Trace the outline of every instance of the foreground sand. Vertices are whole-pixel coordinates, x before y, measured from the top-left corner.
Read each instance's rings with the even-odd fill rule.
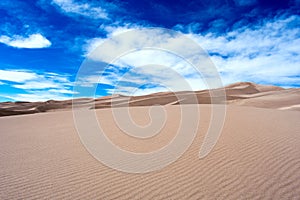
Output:
[[[186,153],[174,163],[159,171],[145,174],[127,174],[108,168],[92,157],[82,145],[76,132],[74,125],[71,111],[61,111],[28,115],[10,116],[0,118],[0,199],[300,199],[300,112],[292,111],[247,107],[230,105],[227,109],[227,116],[222,134],[217,144],[211,153],[205,159],[198,160],[198,152],[209,124],[210,110],[210,105],[191,105],[200,107],[201,111],[200,127],[195,141]],[[164,146],[172,137],[178,126],[179,119],[178,114],[180,106],[165,106],[169,117],[162,134],[149,139],[148,144],[138,143],[122,133],[114,124],[111,114],[111,109],[101,109],[96,111],[100,121],[105,121],[103,129],[111,130],[106,132],[116,145],[131,151],[146,152]],[[130,107],[131,111],[141,124],[149,122],[149,118],[147,114],[149,107]]]

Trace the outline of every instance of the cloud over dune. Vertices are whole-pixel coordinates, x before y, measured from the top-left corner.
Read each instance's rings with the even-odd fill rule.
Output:
[[[19,101],[42,101],[50,99],[62,99],[71,98],[73,92],[72,87],[72,83],[69,75],[58,74],[49,72],[40,72],[29,70],[22,69],[14,70],[5,69],[0,71],[0,82],[5,86],[9,86],[15,89],[21,90],[20,94],[12,94],[8,92],[1,91],[1,95],[8,99]]]
[[[214,62],[220,73],[224,84],[228,84],[240,81],[250,81],[259,83],[280,85],[285,87],[299,84],[298,76],[300,72],[299,60],[300,34],[300,17],[295,15],[286,17],[287,16],[277,16],[269,20],[261,20],[259,23],[246,26],[227,32],[215,34],[211,33],[203,34],[199,34],[192,32],[186,33],[184,36],[189,37],[199,44],[210,56],[211,60]],[[117,59],[110,67],[110,71],[106,73],[104,78],[97,82],[97,78],[87,77],[87,81],[95,80],[94,82],[111,85],[114,88],[123,77],[126,68],[126,82],[118,86],[121,92],[127,93],[139,83],[157,83],[161,81],[165,82],[169,87],[175,86],[178,82],[170,73],[158,70],[152,67],[140,69],[136,67],[149,64],[163,65],[180,73],[190,84],[194,90],[204,89],[205,85],[199,75],[186,63],[180,57],[172,56],[165,52],[150,50],[138,50],[139,46],[135,41],[131,43],[129,39],[120,37],[116,42],[106,47],[107,51],[97,53],[96,46],[103,44],[104,39],[96,38],[89,40],[85,47],[88,51],[90,58],[100,61],[109,63],[113,58],[111,57],[116,52],[122,52],[122,49],[129,49],[136,50]],[[134,35],[133,38],[139,38],[140,45],[157,46],[179,45],[175,47],[180,52],[189,52],[190,56],[197,56],[197,52],[184,44],[179,42],[180,38],[170,38],[167,32],[152,32],[152,35]],[[120,27],[108,30],[108,36],[113,36],[133,29],[129,27]],[[151,88],[140,88],[139,93],[145,94],[155,91],[155,87]],[[157,87],[157,91],[166,90],[166,88]],[[111,88],[106,90],[108,93],[112,92]],[[135,71],[130,74],[130,70]]]
[[[275,1],[237,0],[230,1],[226,0],[176,1],[172,2],[157,0],[146,1],[68,0],[38,0],[31,2],[19,0],[1,0],[0,4],[1,10],[0,16],[3,22],[0,26],[0,70],[5,70],[0,77],[10,79],[7,71],[20,74],[15,80],[26,79],[26,83],[6,80],[0,80],[0,101],[10,100],[17,96],[39,91],[43,91],[43,96],[47,93],[61,92],[60,97],[70,98],[71,87],[59,84],[56,78],[67,75],[70,81],[75,79],[78,69],[82,62],[98,45],[102,44],[105,40],[130,30],[157,27],[178,31],[195,41],[206,51],[217,68],[225,85],[231,83],[239,81],[248,81],[287,87],[299,87],[300,61],[300,18],[299,13],[300,7],[299,0]],[[124,80],[118,84],[118,91],[126,94],[140,84],[144,84],[135,94],[144,94],[166,90],[157,81],[162,81],[169,87],[182,89],[175,77],[168,72],[167,68],[161,71],[153,68],[137,67],[146,64],[164,65],[180,74],[191,86],[192,90],[205,89],[205,85],[198,74],[194,73],[193,68],[177,56],[156,51],[140,51],[136,51],[112,62],[99,82],[99,76],[87,76],[83,82],[87,85],[99,84],[96,95],[103,96],[111,94],[118,82],[125,72],[128,80]],[[152,45],[173,45],[172,39],[177,41],[175,48],[184,53],[189,53],[191,58],[196,55],[194,51],[183,43],[179,44],[180,38],[174,38],[170,39],[166,33],[158,32],[147,36],[135,35],[143,44]],[[94,57],[100,64],[100,68],[105,66],[111,61],[110,53],[133,46],[124,38],[118,45],[108,47],[106,52]],[[38,81],[27,79],[28,73],[34,73],[45,78]],[[53,72],[59,75],[54,78],[50,79],[46,73]],[[11,94],[9,99],[5,98]]]

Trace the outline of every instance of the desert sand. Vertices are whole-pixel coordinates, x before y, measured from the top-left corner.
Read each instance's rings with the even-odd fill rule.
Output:
[[[300,111],[300,89],[298,88],[285,89],[280,87],[261,85],[249,82],[241,82],[233,84],[224,87],[226,101],[220,101],[214,103],[240,105],[255,107],[268,108],[286,110],[296,110]],[[131,96],[115,95],[103,97],[95,99],[89,98],[73,99],[74,103],[78,106],[90,106],[92,110],[94,108],[99,109],[112,107],[112,105],[116,107],[137,106],[149,106],[157,104],[166,105],[190,104],[189,98],[191,93],[189,90],[185,92],[164,92],[141,96]],[[62,101],[50,100],[45,102],[6,102],[0,103],[0,117],[3,116],[26,114],[31,114],[45,112],[50,112],[60,110],[72,110],[72,100],[64,100]],[[192,94],[197,96],[198,102],[200,104],[211,104],[210,92],[208,90],[194,91]],[[178,94],[185,98],[178,102]],[[211,91],[217,91],[221,89],[215,89]]]
[[[47,107],[46,112],[39,112],[32,114],[0,117],[0,199],[300,199],[300,134],[299,89],[284,89],[272,86],[263,86],[250,83],[238,83],[226,87],[228,105],[224,127],[217,143],[209,155],[202,159],[198,158],[199,150],[209,125],[212,105],[208,104],[184,104],[179,106],[172,94],[159,93],[142,97],[134,97],[130,109],[133,119],[139,124],[143,125],[149,123],[149,108],[159,100],[165,106],[167,117],[167,121],[160,134],[145,140],[137,140],[123,133],[117,126],[112,115],[112,110],[125,108],[109,108],[108,100],[113,99],[122,103],[123,99],[128,97],[116,96],[97,99],[80,99],[78,104],[86,104],[96,101],[96,113],[102,127],[110,140],[121,148],[131,151],[143,153],[153,151],[166,145],[174,136],[180,120],[180,109],[185,109],[190,106],[200,109],[200,125],[195,139],[189,149],[175,162],[160,170],[143,174],[133,174],[117,171],[106,166],[94,158],[85,148],[82,144],[77,133],[73,119],[73,114],[69,107],[72,101],[56,101],[32,103],[2,103],[2,109],[17,112],[21,110],[35,110],[39,106]],[[207,91],[197,92],[198,100],[207,95]],[[52,104],[51,110],[46,106]],[[141,99],[145,103],[140,105]]]

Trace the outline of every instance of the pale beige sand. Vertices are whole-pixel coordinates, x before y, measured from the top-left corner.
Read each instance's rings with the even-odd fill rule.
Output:
[[[0,199],[131,199],[253,199],[300,199],[300,112],[229,105],[224,128],[221,136],[213,151],[205,158],[199,161],[198,156],[199,150],[209,123],[210,111],[210,105],[191,105],[201,107],[200,129],[194,142],[187,152],[178,160],[160,171],[144,174],[127,174],[108,168],[91,156],[81,144],[73,123],[72,112],[66,111],[4,117],[0,118]],[[134,141],[124,134],[115,126],[111,114],[111,109],[99,109],[97,113],[100,121],[106,121],[103,125],[108,131],[108,136],[117,144],[128,150],[146,152],[163,146],[173,137],[172,132],[177,129],[179,119],[178,114],[180,106],[166,106],[169,119],[162,134],[148,140],[148,145]],[[136,123],[144,124],[148,122],[150,117],[146,114],[149,107],[131,107],[134,116],[140,121]]]

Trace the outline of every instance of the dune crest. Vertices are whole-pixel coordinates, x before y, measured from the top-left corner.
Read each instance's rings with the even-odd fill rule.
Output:
[[[300,105],[300,88],[285,89],[277,86],[261,85],[249,82],[239,82],[237,83],[231,84],[223,88],[226,93],[226,102],[222,101],[216,102],[222,104],[228,104],[275,109],[300,111],[299,105]],[[87,98],[77,99],[73,100],[76,106],[89,106],[96,109],[107,108],[114,106],[118,107],[129,106],[149,106],[157,104],[166,105],[191,104],[189,97],[193,94],[197,96],[198,104],[210,104],[211,100],[209,90],[193,91],[171,92],[162,92],[140,96],[131,96],[115,95],[98,98],[97,99]],[[4,116],[24,114],[29,114],[62,110],[72,110],[72,100],[57,101],[53,100],[50,100],[45,102],[8,102],[0,103],[0,116]],[[177,99],[178,95],[187,97],[184,99]],[[221,89],[214,89],[211,91],[217,91]]]

